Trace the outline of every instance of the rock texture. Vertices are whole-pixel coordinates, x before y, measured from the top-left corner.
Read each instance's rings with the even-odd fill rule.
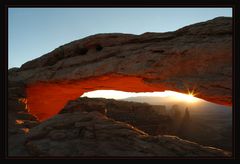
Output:
[[[8,152],[9,156],[27,156],[29,155],[25,147],[24,148],[24,144],[26,140],[26,134],[29,130],[29,128],[31,128],[39,124],[39,120],[36,117],[29,113],[28,109],[26,105],[27,102],[25,88],[23,83],[19,82],[9,82],[8,85],[8,148]]]
[[[69,100],[74,100],[86,92],[99,89],[110,89],[135,92],[172,90],[184,93],[190,90],[197,94],[196,96],[212,102],[227,105],[232,105],[232,18],[220,17],[215,19],[185,27],[173,32],[161,33],[145,33],[141,35],[121,34],[100,34],[92,36],[63,45],[49,53],[26,63],[19,68],[13,68],[8,71],[8,92],[9,156],[30,155],[115,155],[148,155],[152,156],[157,155],[205,155],[224,156],[229,154],[221,150],[201,146],[175,137],[165,136],[151,136],[124,123],[117,122],[102,115],[105,111],[100,108],[98,112],[91,112],[87,114],[75,113],[57,114]],[[92,119],[86,121],[82,121],[88,117]],[[92,129],[92,123],[97,129]],[[55,115],[57,115],[49,120],[46,120]]]
[[[216,147],[228,151],[232,151],[232,124],[231,126],[232,118],[231,110],[225,109],[222,112],[220,109],[216,109],[216,112],[211,114],[212,110],[204,111],[203,109],[199,109],[204,113],[198,112],[193,108],[190,113],[186,107],[182,109],[177,105],[173,105],[170,109],[165,106],[161,105],[152,105],[145,103],[123,101],[111,99],[99,98],[92,98],[82,97],[75,100],[69,101],[65,106],[59,113],[62,114],[66,113],[85,112],[90,112],[97,111],[108,117],[108,118],[127,123],[138,129],[143,131],[152,136],[159,135],[170,135],[177,136],[183,139],[195,142],[202,145]]]
[[[174,136],[158,135],[160,136],[151,136],[125,123],[112,120],[100,113],[95,111],[96,112],[79,112],[59,114],[45,121],[38,126],[31,129],[28,134],[25,146],[30,154],[36,156],[119,156],[186,156],[229,156],[230,153],[215,148],[202,146],[192,142],[186,141]]]
[[[163,110],[161,106],[153,106],[146,103],[129,102],[111,99],[97,98],[92,98],[82,97],[75,100],[68,102],[65,106],[59,113],[61,114],[65,113],[82,112],[88,112],[97,111],[107,116],[108,117],[117,121],[125,122],[151,135],[166,134],[171,134],[173,126],[172,127],[173,122],[174,122],[170,116],[161,114],[159,111]]]
[[[126,91],[156,91],[171,90],[185,93],[189,90],[193,91],[198,94],[196,96],[212,102],[227,105],[232,105],[232,18],[220,17],[212,20],[191,25],[180,29],[174,32],[160,33],[145,33],[141,35],[121,34],[101,34],[95,35],[63,45],[51,52],[38,58],[23,64],[20,69],[16,69],[9,71],[9,81],[23,81],[27,86],[27,94],[29,107],[32,111],[36,110],[35,114],[39,113],[39,106],[42,109],[51,106],[52,111],[51,115],[56,114],[58,110],[64,106],[68,100],[75,99],[85,92],[100,89],[116,89]],[[61,93],[61,95],[56,95],[56,93]]]
[[[155,135],[158,134],[168,134],[165,130],[171,128],[171,124],[172,120],[167,116],[156,113],[155,108],[145,103],[141,103],[118,101],[111,99],[106,99],[98,98],[94,99],[88,98],[80,98],[74,101],[70,101],[58,114],[51,118],[40,123],[36,121],[24,120],[19,120],[15,118],[10,118],[9,122],[11,126],[9,126],[9,155],[12,156],[109,156],[182,156],[180,157],[189,156],[214,156],[229,157],[231,153],[223,150],[211,147],[203,146],[199,144],[181,139],[175,136],[163,135]],[[8,115],[13,117],[13,111]],[[152,126],[145,127],[146,123]],[[139,130],[138,127],[144,131]]]

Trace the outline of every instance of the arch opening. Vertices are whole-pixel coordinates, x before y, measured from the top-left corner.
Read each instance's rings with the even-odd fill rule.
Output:
[[[110,99],[114,99],[118,101],[124,101],[131,102],[146,103],[152,106],[164,106],[165,110],[169,110],[174,107],[178,106],[183,113],[186,108],[190,111],[190,112],[194,114],[197,113],[206,113],[210,111],[219,110],[220,112],[224,110],[230,110],[231,112],[231,107],[214,103],[198,98],[194,96],[195,94],[191,92],[187,94],[171,91],[167,90],[162,92],[128,92],[113,90],[96,90],[94,91],[86,92],[80,97],[82,98],[86,97],[87,98],[99,98]]]
[[[195,103],[200,102],[201,99],[195,97],[194,93],[189,92],[188,94],[181,93],[167,90],[162,92],[128,92],[113,90],[96,90],[95,91],[85,92],[81,97],[97,98],[101,98],[120,99],[127,99],[131,97],[153,97],[166,98],[173,101],[178,101],[186,103]]]

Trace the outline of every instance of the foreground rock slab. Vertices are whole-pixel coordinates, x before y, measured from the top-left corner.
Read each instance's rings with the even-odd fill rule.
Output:
[[[110,119],[99,112],[93,111],[95,112],[82,112],[59,114],[31,129],[28,134],[27,137],[26,147],[30,155],[37,156],[182,156],[226,156],[224,157],[230,156],[230,153],[222,150],[210,147],[205,147],[195,143],[184,140],[174,136],[158,135],[160,136],[151,136],[135,128],[128,124]]]

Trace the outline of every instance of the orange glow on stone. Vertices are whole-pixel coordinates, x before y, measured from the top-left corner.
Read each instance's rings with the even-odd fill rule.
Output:
[[[25,98],[21,98],[20,97],[19,102],[21,102],[25,104],[27,103],[27,99]]]
[[[29,111],[28,110],[28,105],[27,107],[28,101],[28,99],[26,98],[19,98],[18,101],[24,104],[25,104],[25,110]]]
[[[53,83],[36,83],[27,87],[27,91],[28,107],[31,113],[38,117],[39,120],[42,121],[58,113],[64,106],[69,100],[73,100],[81,96],[85,92],[101,89],[110,90],[119,90],[129,92],[144,92],[163,91],[167,89],[162,86],[157,88],[149,85],[146,85],[142,79],[137,77],[126,76],[116,75],[108,75],[99,77],[91,78],[79,81],[70,81],[72,82],[65,81]]]
[[[16,120],[16,124],[18,124],[19,125],[24,123],[24,121],[22,120]]]
[[[24,133],[28,133],[29,132],[29,128],[22,128],[21,131],[22,129]]]
[[[83,93],[92,91],[97,90],[116,90],[128,92],[153,92],[169,90],[180,92],[175,88],[169,88],[169,86],[165,86],[160,84],[153,84],[153,85],[145,83],[142,78],[138,77],[129,76],[116,74],[109,74],[111,75],[106,75],[98,77],[94,77],[86,79],[80,80],[64,81],[50,82],[52,83],[46,82],[40,82],[32,84],[27,86],[27,104],[29,112],[37,117],[41,121],[45,120],[53,116],[59,112],[69,100],[74,100],[81,96]],[[216,100],[202,96],[206,100],[213,101],[211,102],[216,102]],[[232,105],[227,103],[223,105]],[[219,104],[223,104],[223,102],[219,102]]]

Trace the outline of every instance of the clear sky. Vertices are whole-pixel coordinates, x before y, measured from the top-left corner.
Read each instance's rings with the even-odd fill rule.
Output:
[[[83,38],[87,36],[99,33],[111,33],[115,32],[122,33],[141,34],[147,32],[160,32],[173,31],[184,26],[195,23],[208,20],[220,16],[232,16],[232,8],[9,8],[9,34],[8,32],[9,40],[9,64],[8,68],[16,67],[20,67],[23,63],[41,56],[49,52],[62,45],[75,40]]]

